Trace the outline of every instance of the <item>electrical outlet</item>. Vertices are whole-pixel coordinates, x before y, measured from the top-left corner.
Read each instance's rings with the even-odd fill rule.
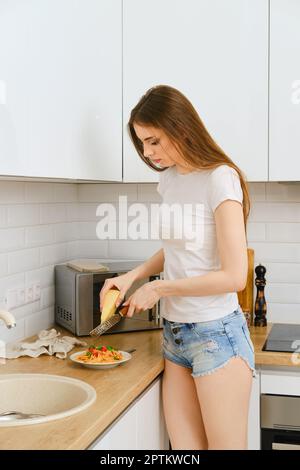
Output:
[[[21,306],[25,304],[26,303],[25,300],[25,288],[21,288],[17,290],[18,299],[17,306]]]
[[[40,283],[37,283],[33,284],[33,300],[35,301],[40,300],[41,296],[41,288]]]
[[[33,298],[33,286],[30,286],[25,288],[25,303],[30,303],[34,301]]]

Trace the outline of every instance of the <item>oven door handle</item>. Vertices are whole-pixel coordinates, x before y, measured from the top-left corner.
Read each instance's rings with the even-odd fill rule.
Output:
[[[273,442],[272,445],[272,450],[300,450],[300,444],[293,444],[281,443]]]

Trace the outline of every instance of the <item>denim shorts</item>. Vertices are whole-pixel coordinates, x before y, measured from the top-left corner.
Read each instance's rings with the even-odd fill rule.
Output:
[[[205,322],[189,323],[173,322],[163,319],[163,356],[167,359],[183,367],[191,368],[193,377],[197,377],[207,375],[226,365],[231,358],[236,357],[241,357],[247,364],[251,370],[254,378],[256,376],[255,371],[254,348],[250,336],[246,320],[240,308],[233,312],[217,320]]]

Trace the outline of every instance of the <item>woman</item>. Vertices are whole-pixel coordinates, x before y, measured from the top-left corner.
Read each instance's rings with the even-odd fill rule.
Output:
[[[185,96],[177,90],[168,86],[157,86],[147,92],[132,111],[128,127],[131,138],[139,155],[148,166],[160,172],[159,192],[165,204],[178,204],[198,203],[202,209],[198,214],[192,209],[192,224],[189,228],[201,230],[202,238],[191,244],[188,237],[176,238],[171,236],[162,239],[163,248],[143,264],[123,275],[106,281],[100,295],[101,306],[106,291],[113,286],[120,288],[119,304],[134,281],[148,277],[164,270],[164,279],[146,283],[135,291],[125,303],[128,307],[128,316],[152,307],[161,299],[164,328],[163,352],[165,360],[163,383],[163,399],[165,418],[172,449],[245,449],[247,445],[247,421],[252,378],[255,374],[253,348],[246,322],[238,302],[237,292],[244,289],[247,277],[247,254],[246,225],[250,204],[245,180],[240,170],[224,153],[208,133],[195,109]]]

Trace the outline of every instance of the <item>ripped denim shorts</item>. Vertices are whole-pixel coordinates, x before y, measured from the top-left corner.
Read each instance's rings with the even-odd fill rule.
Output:
[[[232,313],[217,320],[205,322],[189,323],[173,322],[163,319],[163,356],[167,359],[183,367],[191,368],[193,378],[210,374],[227,364],[230,359],[234,357],[241,357],[247,364],[251,370],[254,378],[256,376],[255,371],[254,349],[246,321],[240,307]]]

